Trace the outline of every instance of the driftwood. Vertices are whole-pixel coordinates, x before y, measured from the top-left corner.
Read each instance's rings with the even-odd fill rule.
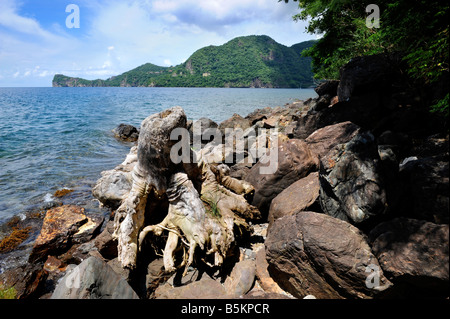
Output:
[[[233,229],[233,220],[232,216],[228,216],[214,215],[206,211],[197,191],[185,173],[177,173],[172,176],[167,193],[170,205],[168,214],[164,220],[159,224],[145,227],[140,234],[139,239],[141,245],[148,232],[152,232],[157,235],[161,235],[163,230],[169,231],[168,237],[164,251],[164,266],[167,271],[172,271],[176,269],[173,258],[173,254],[178,245],[179,237],[183,244],[189,248],[189,253],[188,258],[184,260],[181,266],[185,266],[185,273],[194,260],[194,253],[197,246],[206,251],[206,255],[214,254],[214,266],[220,266],[225,258],[230,247],[234,240]]]
[[[168,235],[163,254],[165,271],[173,271],[179,267],[185,266],[185,271],[194,261],[197,247],[205,252],[206,256],[210,255],[214,256],[214,262],[210,263],[204,260],[209,266],[221,266],[236,238],[234,231],[238,228],[240,234],[252,230],[246,220],[257,220],[261,215],[257,208],[247,203],[246,196],[251,196],[254,190],[250,184],[230,177],[228,166],[208,163],[201,157],[193,163],[175,165],[170,158],[171,147],[177,142],[170,139],[170,134],[173,129],[186,127],[186,116],[179,106],[149,117],[143,121],[138,142],[137,163],[132,171],[133,181],[132,189],[115,213],[115,230],[113,235],[118,241],[118,258],[123,267],[132,269],[136,267],[137,258],[146,235],[150,232],[157,236],[167,233]],[[151,203],[146,202],[152,192],[152,198],[162,198],[165,193],[169,202],[169,210],[163,221],[154,225],[144,226]],[[174,252],[181,246],[189,251],[179,266],[175,265]],[[193,181],[198,187],[199,192],[194,186]]]

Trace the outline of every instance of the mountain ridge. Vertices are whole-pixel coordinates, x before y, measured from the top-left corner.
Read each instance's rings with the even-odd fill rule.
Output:
[[[52,87],[259,87],[288,88],[309,87],[314,85],[311,67],[311,58],[301,57],[301,51],[312,46],[316,41],[312,40],[295,44],[290,47],[280,44],[268,36],[262,35],[236,37],[222,45],[216,46],[210,45],[197,50],[184,62],[178,65],[170,67],[159,66],[148,62],[131,70],[104,80],[99,79],[90,80],[74,77],[69,77],[59,73],[55,75],[52,82]]]

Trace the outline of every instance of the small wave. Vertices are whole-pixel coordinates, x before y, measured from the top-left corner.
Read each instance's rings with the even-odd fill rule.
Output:
[[[44,197],[44,202],[49,203],[49,202],[53,202],[55,199],[53,195],[49,193],[47,193]]]

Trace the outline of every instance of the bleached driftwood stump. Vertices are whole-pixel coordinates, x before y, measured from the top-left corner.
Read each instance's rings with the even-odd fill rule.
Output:
[[[226,166],[219,166],[207,163],[199,157],[199,163],[193,165],[198,168],[194,170],[192,164],[185,165],[181,164],[175,165],[170,158],[171,147],[177,142],[169,139],[173,129],[186,127],[186,117],[181,107],[175,107],[149,117],[143,121],[138,142],[137,163],[133,170],[133,184],[131,190],[115,213],[113,237],[118,240],[118,258],[124,268],[135,269],[139,248],[148,232],[152,232],[158,236],[167,231],[168,235],[163,255],[165,269],[170,272],[181,266],[189,266],[194,260],[195,251],[197,247],[205,251],[206,255],[214,255],[214,263],[210,266],[221,266],[235,238],[233,231],[235,226],[248,232],[250,228],[245,219],[257,219],[260,215],[259,211],[245,200],[244,195],[252,192],[253,188],[250,184],[233,179],[227,175]],[[160,224],[144,226],[147,203],[150,192],[154,192],[156,198],[161,198],[165,193],[169,201],[169,212]],[[174,252],[179,245],[184,245],[189,251],[188,255],[178,267],[174,261]],[[189,177],[201,181],[201,197]],[[196,170],[200,176],[192,176]]]

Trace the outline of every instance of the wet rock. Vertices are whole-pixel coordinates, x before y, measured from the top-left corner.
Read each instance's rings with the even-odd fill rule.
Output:
[[[266,254],[269,265],[269,272],[274,280],[284,289],[299,299],[309,295],[315,295],[318,299],[363,298],[372,298],[392,285],[385,277],[362,232],[347,222],[322,214],[311,212],[301,212],[294,215],[286,216],[275,221],[268,234],[266,242]],[[367,284],[368,276],[371,269],[377,269],[378,283],[373,285]]]
[[[45,271],[42,263],[29,264],[8,270],[1,274],[0,275],[0,286],[8,288],[13,288],[15,292],[15,299],[27,299],[39,297],[43,291],[45,286],[45,282],[48,276],[48,272]]]
[[[100,259],[95,257],[90,257],[84,261],[79,265],[66,273],[57,286],[50,299],[138,299],[137,295],[125,280],[119,275],[115,273],[113,269]]]
[[[49,254],[59,254],[67,250],[72,244],[73,237],[80,229],[82,225],[88,222],[88,218],[84,213],[84,208],[72,205],[66,205],[54,208],[47,211],[44,220],[41,231],[35,242],[29,258],[29,262],[34,262],[46,259]]]
[[[280,144],[276,150],[277,152],[271,150],[259,160],[259,162],[253,166],[246,177],[246,181],[250,182],[255,187],[255,193],[253,198],[252,205],[257,206],[263,215],[268,213],[272,199],[282,192],[286,188],[296,181],[306,176],[311,172],[318,170],[319,162],[317,156],[313,154],[305,142],[297,139],[292,139]]]
[[[120,125],[113,130],[115,137],[122,141],[133,142],[137,141],[139,136],[139,132],[137,128],[131,125],[122,123]]]
[[[315,203],[317,207],[320,188],[319,177],[318,172],[314,172],[295,182],[274,198],[271,204],[268,217],[269,227],[272,225],[275,220],[285,216],[294,214],[301,211],[312,210],[310,209]]]
[[[440,294],[448,297],[449,289],[449,226],[436,224],[422,220],[402,218],[396,218],[394,220],[382,223],[377,226],[370,232],[369,236],[374,254],[378,259],[384,272],[393,283],[404,282],[421,289],[428,294]]]

